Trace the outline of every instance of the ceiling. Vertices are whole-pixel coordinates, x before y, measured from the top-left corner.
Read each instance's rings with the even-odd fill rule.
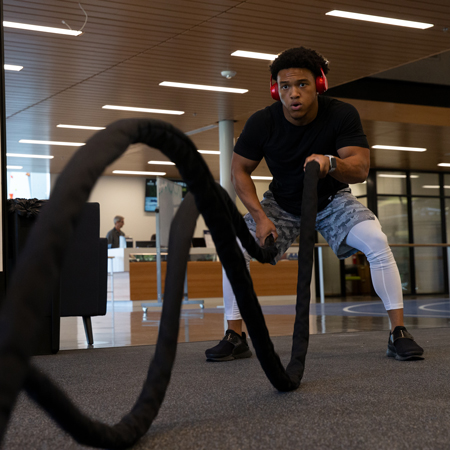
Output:
[[[21,72],[6,72],[6,105],[7,151],[11,153],[52,154],[55,158],[49,161],[8,157],[8,164],[23,166],[26,171],[59,173],[77,148],[18,143],[20,139],[85,142],[94,132],[56,128],[58,124],[104,126],[120,118],[145,117],[167,121],[185,132],[193,132],[225,120],[233,120],[235,139],[239,136],[245,122],[252,113],[270,104],[268,62],[230,56],[236,49],[275,54],[287,48],[301,45],[316,49],[330,61],[329,81],[331,89],[366,77],[373,77],[437,84],[448,90],[450,82],[450,30],[450,3],[446,0],[425,1],[349,0],[336,1],[218,0],[163,0],[83,0],[82,5],[88,16],[82,36],[74,37],[4,28],[5,63],[25,66]],[[412,90],[410,104],[354,98],[347,100],[358,108],[370,144],[400,145],[428,148],[424,153],[371,150],[371,167],[436,171],[438,162],[450,162],[450,106],[416,105]],[[86,17],[76,1],[54,0],[3,0],[3,20],[64,28],[63,20],[73,29],[81,29]],[[147,165],[150,159],[163,159],[157,150],[141,145],[131,148],[104,172],[109,176],[114,169],[131,170],[163,170],[171,177],[177,177],[176,168]],[[349,20],[324,15],[334,9],[433,23],[435,27],[421,30]],[[180,82],[242,88],[250,90],[246,94],[216,93],[159,86],[162,81]],[[101,109],[106,104],[186,111],[181,116],[133,113]],[[218,127],[189,136],[199,149],[219,150]],[[219,180],[219,155],[203,155],[215,178]],[[222,70],[235,70],[237,75],[229,80],[221,76]],[[254,174],[269,175],[266,165],[261,164]]]

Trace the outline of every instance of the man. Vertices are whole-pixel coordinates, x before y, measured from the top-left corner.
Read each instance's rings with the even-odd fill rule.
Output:
[[[120,246],[120,236],[125,236],[125,233],[122,232],[121,229],[124,225],[124,217],[119,215],[118,215],[113,218],[114,224],[114,228],[108,232],[106,236],[108,243],[108,248],[119,248]]]
[[[391,322],[387,355],[398,360],[422,359],[423,351],[404,326],[401,282],[397,266],[378,219],[351,194],[348,184],[364,182],[368,174],[370,162],[369,146],[356,109],[351,105],[317,94],[326,91],[327,83],[328,62],[315,51],[301,47],[285,50],[270,65],[271,76],[276,82],[271,88],[273,98],[281,100],[250,116],[235,147],[232,162],[232,180],[237,194],[249,212],[245,217],[248,228],[261,246],[269,236],[273,236],[278,252],[272,264],[276,263],[299,235],[304,168],[311,160],[320,164],[316,228],[341,260],[359,251],[364,252],[370,264],[374,288],[384,304]],[[250,357],[251,353],[242,329],[242,319],[229,282],[224,275],[224,302],[228,329],[224,338],[218,345],[205,351],[208,360],[221,361]],[[274,179],[260,204],[251,175],[263,158],[264,157]],[[244,252],[249,267],[250,256]]]

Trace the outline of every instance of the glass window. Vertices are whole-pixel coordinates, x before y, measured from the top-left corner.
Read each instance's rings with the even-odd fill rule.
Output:
[[[408,222],[407,201],[406,197],[394,196],[390,197],[379,197],[377,202],[378,216],[383,230],[387,237],[390,244],[405,244],[409,242]],[[392,251],[399,270],[402,284],[402,289],[405,295],[411,293],[410,272],[409,251],[409,247],[392,247]]]
[[[407,177],[405,172],[391,172],[377,171],[377,194],[387,194],[406,195],[406,177]]]
[[[32,173],[9,170],[7,172],[7,183],[8,197],[9,199],[22,198],[36,198],[41,200],[48,199],[50,194],[50,173]]]
[[[443,253],[442,248],[434,247],[416,247],[414,251],[415,257],[416,287],[417,293],[438,293],[443,292],[444,288],[443,269]],[[426,244],[441,243],[441,212],[439,199],[421,198],[412,198],[414,240],[416,244]]]
[[[446,196],[450,196],[450,174],[444,174],[444,195]]]
[[[407,198],[398,196],[386,197],[378,197],[377,207],[378,209],[378,216],[384,232],[387,235],[389,243],[394,244],[409,243],[408,221]]]
[[[411,173],[411,189],[412,195],[421,195],[438,196],[440,195],[439,186],[439,177],[437,173]]]

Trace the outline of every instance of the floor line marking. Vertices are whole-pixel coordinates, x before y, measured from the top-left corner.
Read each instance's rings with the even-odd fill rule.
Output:
[[[369,313],[365,312],[351,311],[352,308],[355,308],[368,305],[379,305],[379,302],[366,302],[362,304],[353,305],[343,308],[343,311],[349,313],[358,314],[362,314],[366,315]],[[370,315],[383,315],[383,316],[387,313],[370,312]]]
[[[439,312],[449,312],[448,309],[440,310],[442,309],[432,309],[427,307],[431,306],[438,305],[448,304],[448,302],[439,302],[437,303],[432,303],[425,305],[420,306],[419,309],[424,311]]]

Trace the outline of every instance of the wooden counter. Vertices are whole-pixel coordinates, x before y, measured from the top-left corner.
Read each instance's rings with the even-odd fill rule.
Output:
[[[285,295],[296,295],[298,266],[297,261],[281,260],[274,266],[267,264],[261,264],[255,261],[250,262],[250,269],[256,294],[260,296]],[[217,297],[222,297],[222,267],[220,262],[204,261],[189,261],[188,266],[188,295],[190,299]],[[157,300],[156,262],[130,262],[130,300]],[[162,262],[163,293],[166,268],[166,262]]]

